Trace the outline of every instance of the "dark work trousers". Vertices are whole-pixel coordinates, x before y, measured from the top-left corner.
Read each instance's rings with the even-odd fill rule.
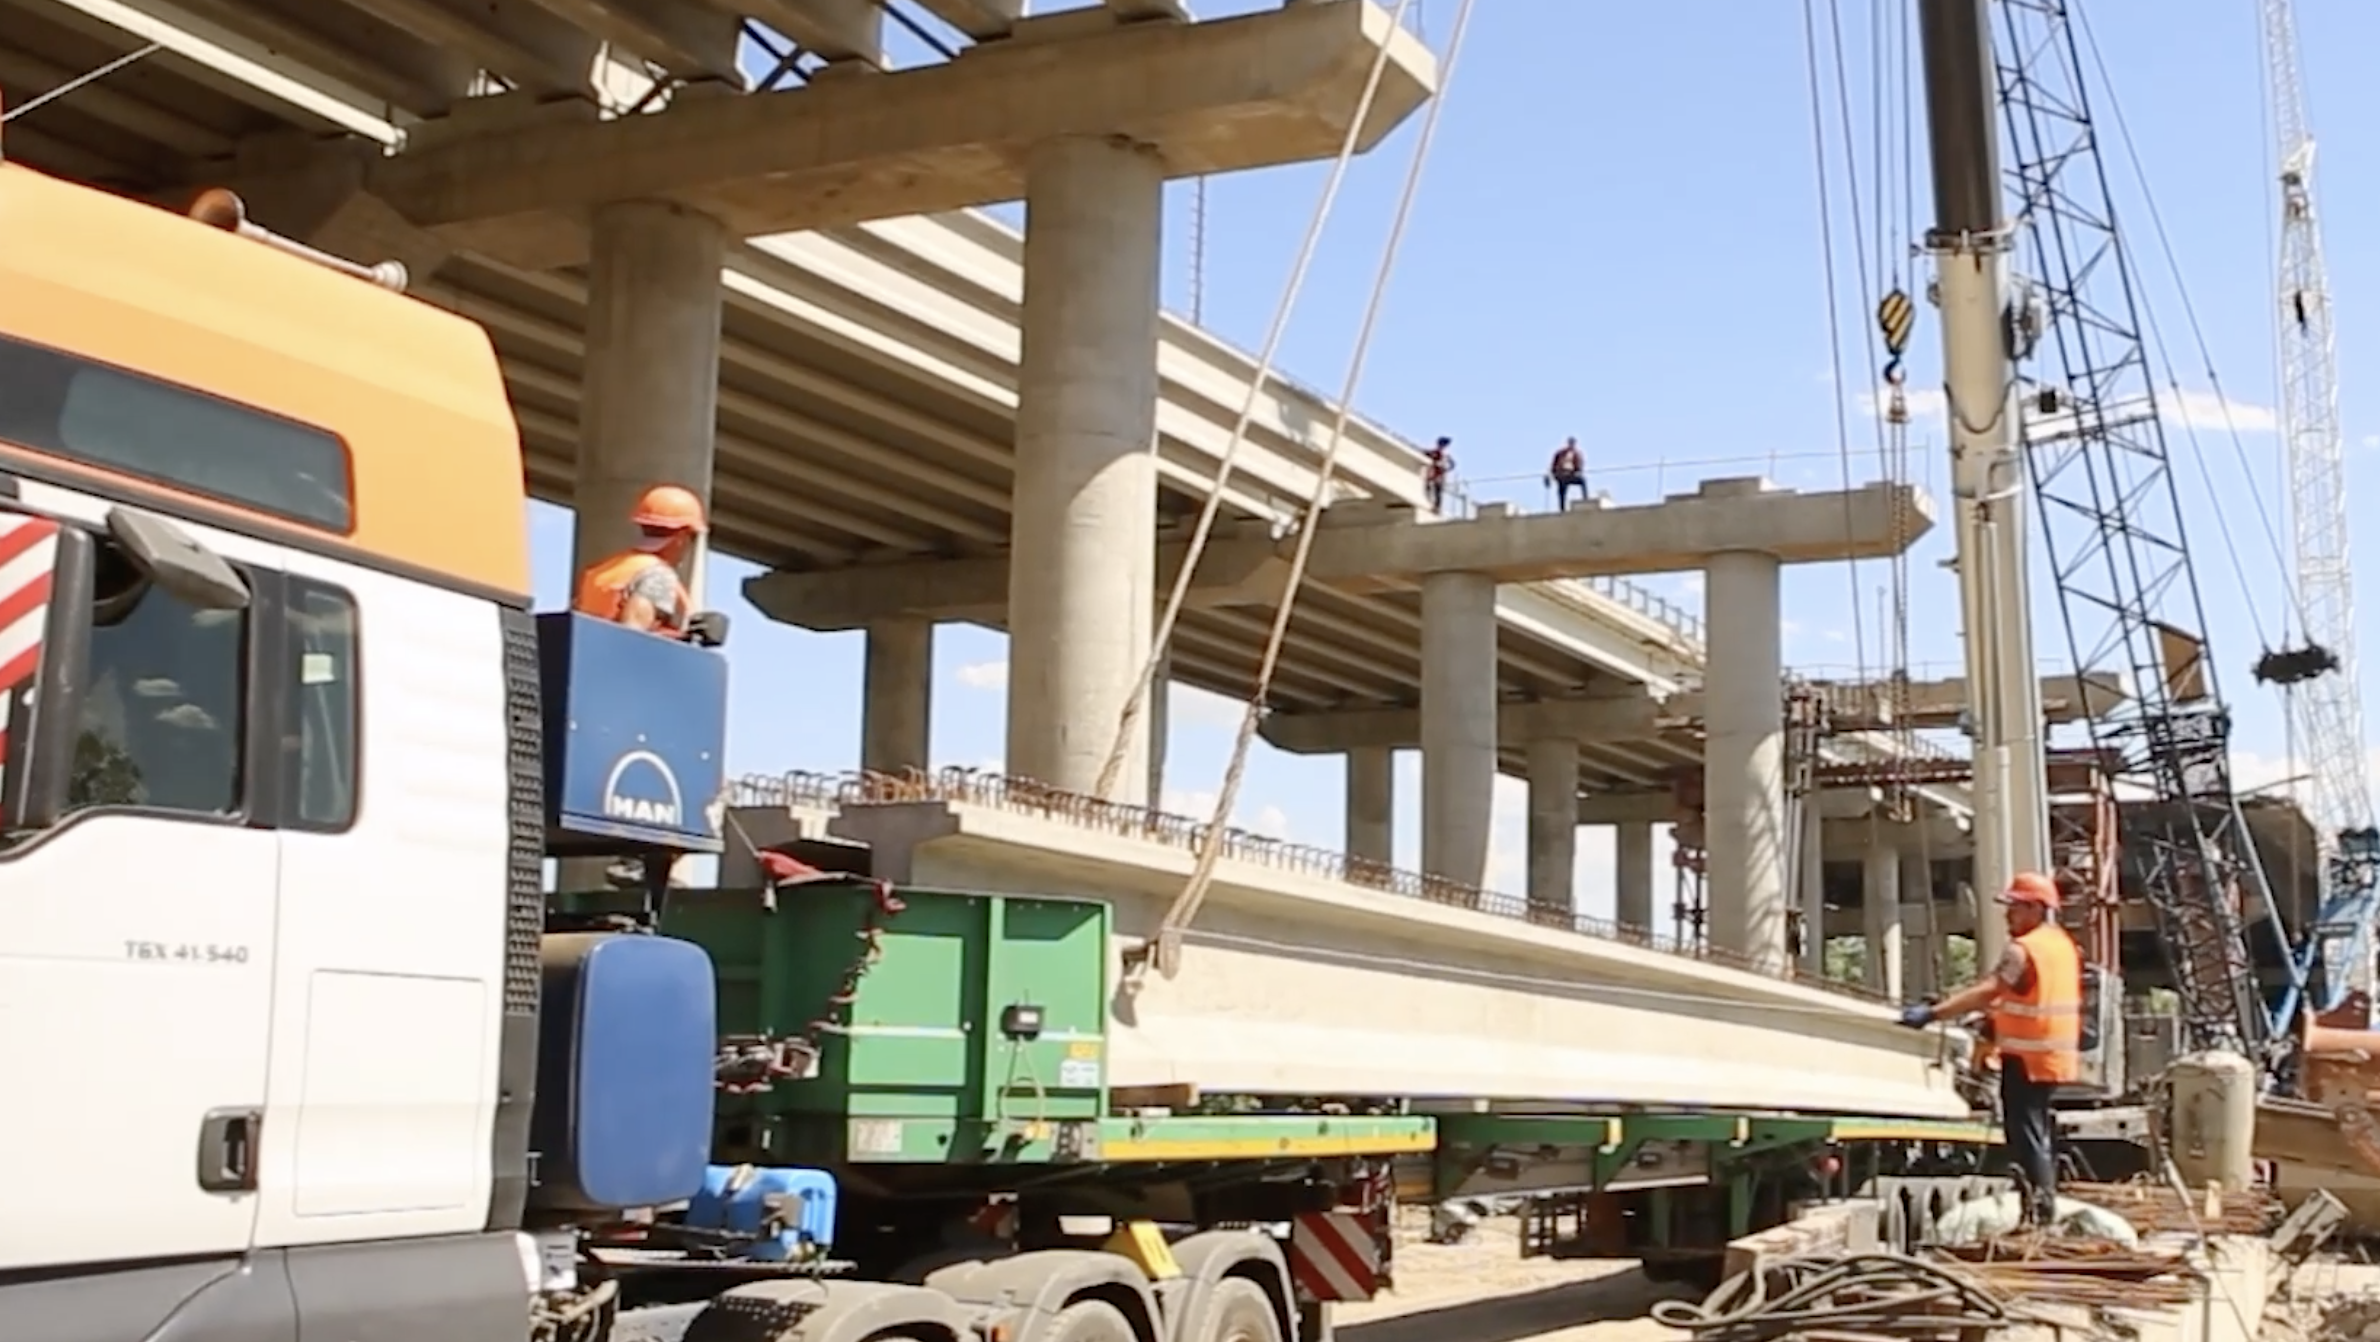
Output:
[[[2033,1081],[2016,1058],[2003,1056],[2000,1081],[2002,1120],[2012,1171],[2021,1184],[2029,1223],[2045,1222],[2053,1210],[2056,1182],[2055,1119],[2051,1101],[2056,1084]]]
[[[1587,497],[1586,483],[1582,475],[1554,475],[1552,479],[1557,492],[1557,511],[1566,509],[1570,493],[1575,490],[1583,502]]]

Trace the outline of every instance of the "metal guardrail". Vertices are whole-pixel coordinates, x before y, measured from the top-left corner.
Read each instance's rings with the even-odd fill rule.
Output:
[[[746,775],[730,784],[731,805],[774,808],[871,806],[928,801],[978,806],[1165,845],[1195,854],[1211,830],[1207,822],[1151,807],[1125,804],[986,771],[947,768],[896,774],[793,771],[778,775]],[[1525,899],[1306,845],[1225,826],[1220,851],[1228,859],[1525,922],[1544,927],[1797,982],[1859,1000],[1883,1000],[1863,985],[1787,972],[1779,976],[1756,968],[1742,955],[1682,938],[1554,907],[1533,906]]]

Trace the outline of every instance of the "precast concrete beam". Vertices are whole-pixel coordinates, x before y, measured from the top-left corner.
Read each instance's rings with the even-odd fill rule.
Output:
[[[772,619],[822,633],[863,628],[876,619],[901,615],[1003,628],[1007,625],[1011,562],[1008,552],[959,559],[902,561],[817,570],[778,570],[747,578],[742,589],[747,600]],[[1282,598],[1288,562],[1270,551],[1236,548],[1219,555],[1211,548],[1201,561],[1185,602],[1190,610],[1274,605]],[[1156,585],[1160,593],[1169,593],[1187,553],[1187,542],[1175,541],[1157,546]]]
[[[717,80],[740,87],[745,80],[737,61],[742,34],[738,17],[705,5],[686,4],[681,0],[530,0],[535,4],[582,30],[593,33],[618,50],[642,59],[679,78]]]
[[[884,16],[882,0],[709,0],[714,7],[731,14],[748,15],[831,64],[849,63],[863,67],[881,69],[884,64],[882,33]]]
[[[974,41],[983,42],[1008,36],[1023,16],[1026,0],[919,0],[920,6]]]
[[[1557,579],[1650,574],[1698,569],[1717,553],[1757,553],[1787,564],[1884,557],[1904,551],[1931,528],[1933,507],[1925,492],[1913,485],[1879,483],[1848,491],[1806,494],[1776,489],[1755,478],[1705,481],[1697,492],[1642,506],[1516,515],[1491,504],[1469,519],[1420,520],[1409,507],[1359,501],[1326,508],[1309,560],[1308,578],[1351,592],[1409,590],[1424,574],[1456,571],[1483,574],[1504,585]]]
[[[1499,703],[1495,709],[1498,745],[1521,749],[1538,740],[1557,738],[1594,743],[1653,739],[1659,735],[1663,717],[1660,702],[1632,688],[1578,698]],[[1268,714],[1259,727],[1261,738],[1279,750],[1300,754],[1332,753],[1363,748],[1398,749],[1422,747],[1424,709],[1396,707]]]
[[[1330,878],[1288,853],[1278,865],[1235,852],[1217,863],[1205,902],[1184,935],[1180,973],[1138,977],[1109,1020],[1109,1083],[1120,1086],[1190,1083],[1213,1093],[1374,1096],[1425,1100],[1488,1096],[1517,1101],[1948,1118],[1968,1116],[1934,1036],[1901,1028],[1888,1008],[1773,977]],[[836,836],[869,844],[876,875],[922,886],[1104,899],[1114,910],[1110,976],[1124,982],[1124,957],[1146,946],[1197,862],[1188,827],[1149,834],[954,801],[845,806],[829,827]]]
[[[1360,151],[1380,141],[1435,91],[1435,63],[1425,45],[1370,0],[1347,0],[1194,23],[1118,23],[1105,15],[1087,32],[1078,11],[1017,22],[1007,37],[936,65],[749,96],[676,98],[664,111],[607,120],[565,116],[449,137],[376,166],[371,186],[414,221],[512,264],[548,269],[580,258],[585,209],[621,197],[671,199],[721,218],[737,237],[754,237],[993,204],[1024,197],[1030,147],[1057,138],[1116,135],[1156,147],[1168,176],[1191,176],[1333,158],[1340,150],[1378,52],[1388,49],[1386,73],[1356,140]],[[542,0],[546,3],[595,7],[597,0]],[[675,6],[708,18],[706,6]]]

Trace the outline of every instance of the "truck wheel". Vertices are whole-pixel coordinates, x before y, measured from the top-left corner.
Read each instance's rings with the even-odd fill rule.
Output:
[[[1135,1342],[1135,1334],[1128,1319],[1113,1306],[1103,1301],[1083,1300],[1069,1306],[1057,1314],[1042,1335],[1042,1342]]]
[[[1225,1279],[1218,1283],[1211,1297],[1213,1322],[1207,1334],[1196,1342],[1281,1342],[1280,1324],[1270,1299],[1257,1283],[1237,1277]]]

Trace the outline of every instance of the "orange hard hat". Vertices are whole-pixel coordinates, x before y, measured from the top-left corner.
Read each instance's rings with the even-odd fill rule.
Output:
[[[663,484],[650,488],[639,499],[631,519],[638,526],[657,530],[703,532],[706,527],[703,505],[694,493],[680,486]]]
[[[2062,906],[2062,898],[2055,882],[2049,875],[2030,871],[2014,874],[2001,897],[2001,902],[2010,904],[2023,903],[2034,904],[2053,912]]]

